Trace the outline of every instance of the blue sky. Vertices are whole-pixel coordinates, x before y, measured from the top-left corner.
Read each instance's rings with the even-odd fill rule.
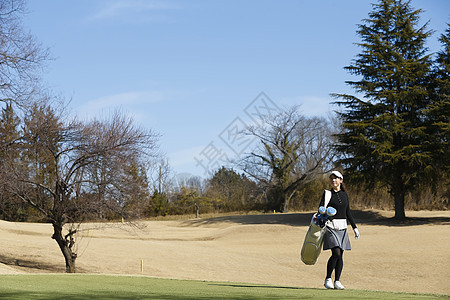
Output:
[[[81,119],[108,115],[117,108],[133,117],[138,125],[161,134],[159,142],[161,151],[166,154],[174,173],[187,173],[202,176],[213,168],[212,154],[224,153],[229,157],[238,155],[226,140],[224,133],[234,125],[252,122],[246,108],[263,100],[278,108],[301,104],[301,111],[308,116],[325,115],[334,109],[330,104],[329,93],[352,92],[344,83],[353,78],[343,70],[360,51],[354,43],[360,42],[355,30],[371,10],[373,1],[357,0],[323,0],[319,1],[289,0],[227,0],[64,0],[28,0],[28,13],[24,19],[25,25],[44,46],[49,48],[54,60],[49,61],[43,75],[44,83],[57,95],[71,101],[70,107]],[[429,19],[429,28],[437,31],[429,40],[430,51],[435,52],[441,49],[437,37],[444,32],[449,21],[450,0],[412,0],[412,7],[424,9],[421,25]]]

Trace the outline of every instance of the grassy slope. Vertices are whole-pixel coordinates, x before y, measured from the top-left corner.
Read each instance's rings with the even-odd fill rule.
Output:
[[[350,290],[341,291],[320,289],[314,289],[295,287],[246,284],[226,282],[192,281],[151,278],[147,277],[90,275],[79,275],[65,274],[63,275],[0,275],[0,299],[116,299],[256,299],[370,299],[450,299],[449,296],[439,295],[395,293],[370,291]]]

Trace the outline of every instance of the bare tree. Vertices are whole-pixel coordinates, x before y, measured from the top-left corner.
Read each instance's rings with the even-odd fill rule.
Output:
[[[76,271],[75,262],[77,255],[74,247],[75,241],[74,236],[78,229],[77,225],[89,218],[98,217],[108,212],[116,216],[130,217],[127,205],[130,198],[130,185],[135,184],[135,178],[129,175],[130,166],[139,165],[155,152],[157,134],[136,127],[130,119],[116,113],[108,120],[101,121],[95,120],[89,123],[82,123],[75,120],[64,122],[61,114],[47,106],[36,109],[31,120],[25,123],[34,126],[25,126],[28,130],[24,133],[23,138],[15,143],[21,148],[22,158],[19,162],[7,161],[3,163],[10,177],[7,187],[10,192],[41,213],[47,222],[51,223],[54,231],[52,237],[57,243],[65,259],[67,272],[72,273]]]
[[[149,167],[150,179],[150,183],[153,190],[160,194],[168,193],[171,185],[173,185],[171,178],[172,176],[172,171],[168,159],[164,158],[158,157],[156,161]]]
[[[48,59],[49,55],[48,51],[35,41],[32,35],[24,31],[21,22],[21,16],[25,13],[24,0],[0,0],[0,102],[12,102],[17,105],[22,106],[29,103],[31,98],[41,89],[37,88],[39,84],[38,75],[44,61]]]
[[[290,200],[301,184],[315,175],[322,172],[331,161],[332,157],[332,132],[327,120],[319,117],[307,118],[298,113],[298,106],[279,112],[275,117],[267,118],[262,126],[249,127],[246,133],[258,138],[260,142],[258,147],[239,162],[240,167],[251,177],[266,186],[269,208],[287,213]]]

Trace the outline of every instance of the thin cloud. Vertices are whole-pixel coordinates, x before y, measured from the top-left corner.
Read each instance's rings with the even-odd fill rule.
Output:
[[[146,117],[136,107],[136,105],[142,105],[162,101],[166,98],[163,92],[159,91],[149,91],[147,92],[130,92],[110,95],[92,100],[87,102],[77,109],[79,116],[85,118],[90,118],[105,114],[115,110],[135,111],[133,114],[135,119],[142,120]]]
[[[170,165],[171,166],[178,170],[189,170],[189,172],[183,175],[206,177],[204,176],[209,176],[210,172],[215,172],[222,164],[207,165],[203,165],[196,160],[196,158],[200,160],[199,153],[204,150],[205,146],[195,146],[197,147],[186,148],[176,151],[169,153],[168,154]]]
[[[204,146],[195,146],[195,147],[180,149],[182,150],[175,151],[168,154],[171,165],[175,167],[179,167],[184,165],[189,164],[195,163],[194,158],[195,157],[204,149]]]
[[[167,15],[163,14],[165,11],[180,9],[181,7],[173,3],[165,1],[151,1],[129,0],[125,1],[121,1],[107,2],[105,6],[92,16],[92,20],[107,20],[107,19],[136,21],[140,20],[146,21],[165,20],[169,19]]]
[[[130,92],[111,95],[92,100],[88,102],[85,106],[89,107],[90,110],[99,110],[108,108],[112,108],[122,106],[132,105],[142,103],[149,103],[153,102],[162,101],[164,97],[163,93],[159,91],[151,91],[147,92]]]
[[[315,96],[296,96],[298,97],[286,98],[282,99],[281,101],[283,104],[288,106],[293,105],[300,105],[300,112],[305,115],[310,116],[323,116],[327,114],[336,108],[331,102],[334,100],[330,98],[326,98]]]

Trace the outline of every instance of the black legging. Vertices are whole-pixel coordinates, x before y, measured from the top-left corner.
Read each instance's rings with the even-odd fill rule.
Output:
[[[340,277],[343,267],[343,254],[344,250],[343,250],[339,247],[335,247],[331,249],[332,253],[332,255],[329,259],[327,265],[327,278],[331,278],[331,273],[332,275],[333,270],[335,270],[335,281],[339,281]]]

